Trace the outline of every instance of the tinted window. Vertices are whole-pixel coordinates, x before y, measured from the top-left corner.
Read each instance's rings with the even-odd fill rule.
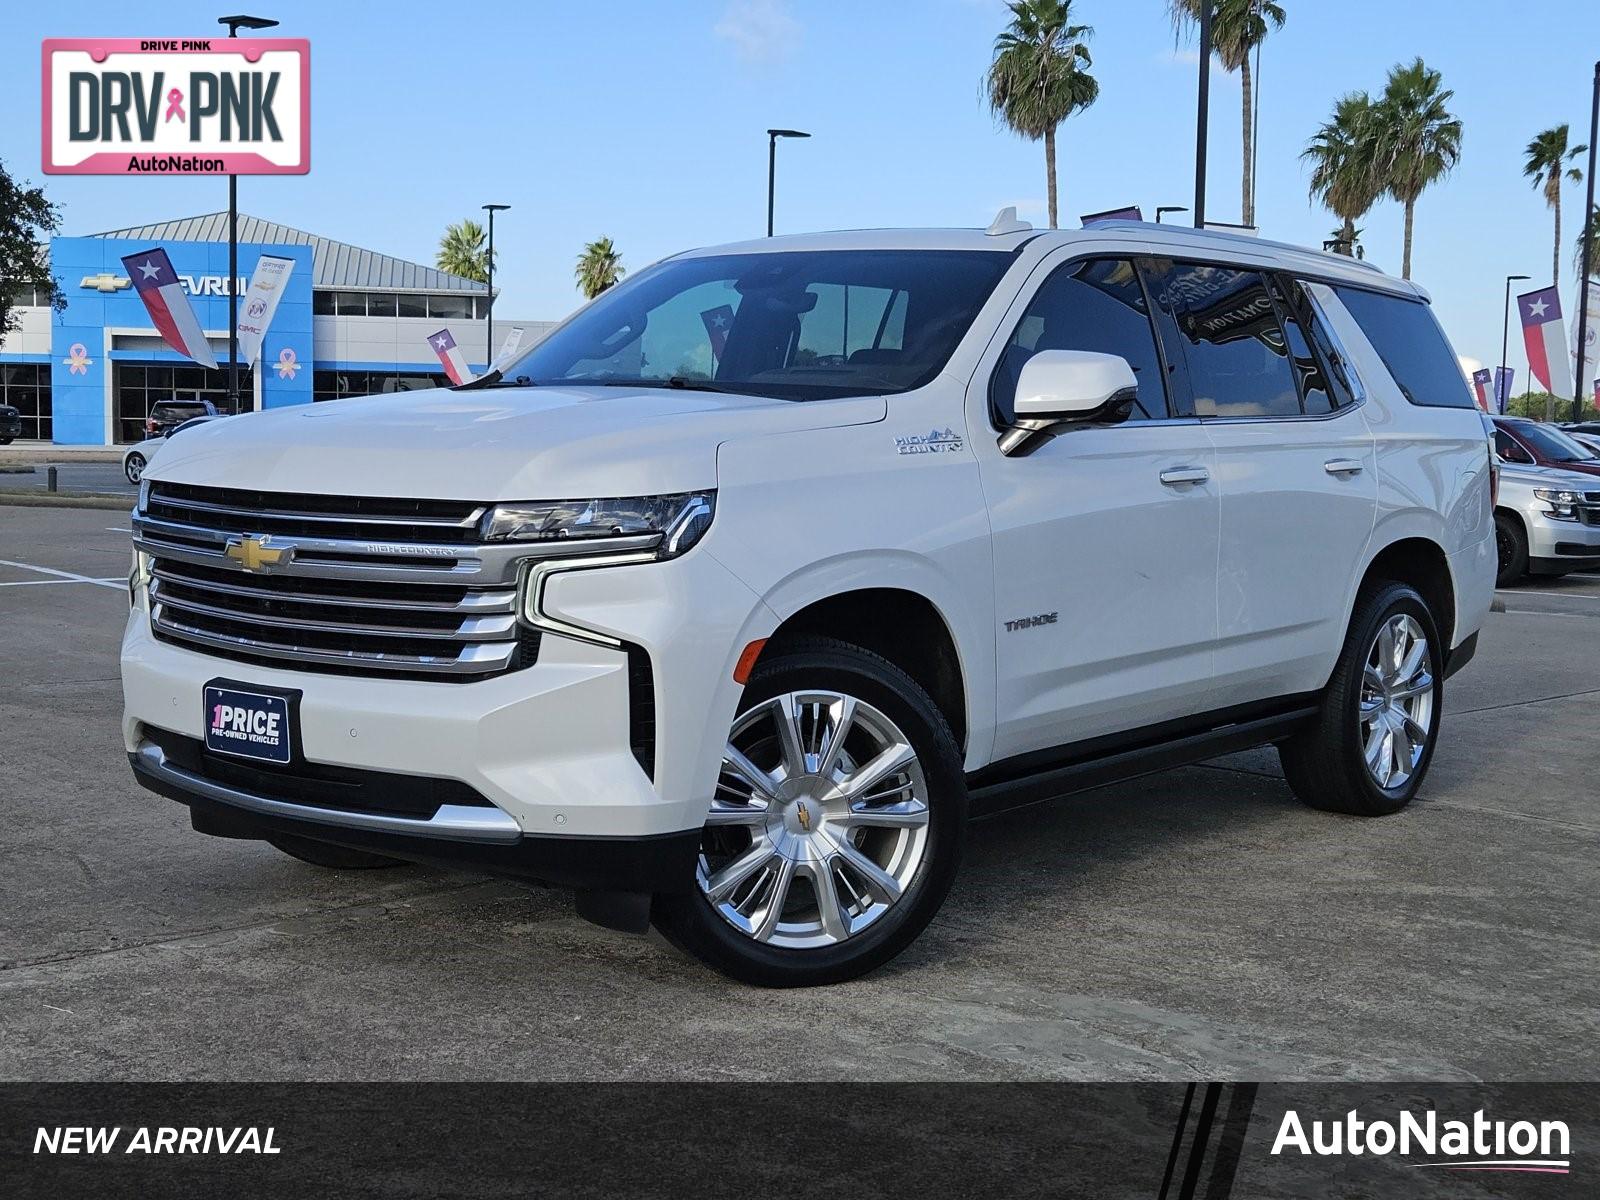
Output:
[[[1310,293],[1296,280],[1278,277],[1277,294],[1283,309],[1285,331],[1298,376],[1302,384],[1302,399],[1305,411],[1310,414],[1324,413],[1353,404],[1356,398],[1356,391],[1339,348]]]
[[[1530,464],[1534,461],[1531,455],[1509,435],[1502,430],[1497,429],[1494,434],[1497,455],[1505,461],[1526,464]]]
[[[1153,261],[1150,287],[1156,303],[1170,316],[1184,360],[1196,415],[1203,417],[1271,417],[1300,415],[1301,408],[1287,342],[1264,277],[1260,273],[1228,267]]]
[[[1168,411],[1163,375],[1143,287],[1134,266],[1128,260],[1094,260],[1063,265],[1047,278],[1028,305],[1004,351],[991,382],[991,407],[1002,424],[1013,420],[1016,389],[1023,365],[1039,350],[1054,349],[1093,351],[1119,355],[1132,366],[1139,386],[1138,402],[1128,420],[1135,421],[1167,417]]]
[[[507,377],[540,383],[571,382],[594,386],[661,387],[713,383],[720,389],[794,400],[900,392],[924,385],[942,369],[1012,259],[1004,251],[797,251],[684,257],[661,263],[608,290],[504,371]]]
[[[473,315],[472,297],[463,295],[429,295],[428,300],[428,315],[432,318],[455,319],[471,319]]]
[[[1542,459],[1554,462],[1588,462],[1596,457],[1592,452],[1560,430],[1531,422],[1515,426],[1516,436],[1531,447]]]
[[[1472,408],[1476,407],[1458,363],[1429,305],[1420,300],[1338,285],[1336,293],[1378,353],[1406,398],[1415,405]]]

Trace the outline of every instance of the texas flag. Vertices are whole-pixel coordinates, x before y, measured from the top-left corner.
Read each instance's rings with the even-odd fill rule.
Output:
[[[1558,292],[1553,286],[1518,296],[1518,307],[1531,372],[1547,391],[1560,398],[1571,398],[1574,388]]]
[[[1490,412],[1494,411],[1491,405],[1492,372],[1486,368],[1474,371],[1472,381],[1478,407],[1485,412]]]
[[[209,368],[217,368],[217,361],[202,331],[188,297],[181,286],[166,252],[159,247],[137,254],[123,257],[121,261],[164,341],[177,352]]]
[[[724,352],[736,311],[729,305],[725,304],[705,311],[700,314],[709,339],[713,357],[719,362]]]
[[[474,378],[469,366],[448,329],[442,329],[428,338],[430,344],[439,358],[447,375],[453,384],[458,386]]]

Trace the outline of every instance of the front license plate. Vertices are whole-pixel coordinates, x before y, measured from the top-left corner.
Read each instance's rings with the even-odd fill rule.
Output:
[[[290,702],[286,695],[254,691],[230,685],[209,684],[204,688],[206,733],[206,746],[208,750],[240,757],[281,764],[291,763],[293,745]]]

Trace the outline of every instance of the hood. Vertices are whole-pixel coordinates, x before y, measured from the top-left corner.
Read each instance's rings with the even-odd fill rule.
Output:
[[[437,389],[282,408],[199,425],[168,441],[145,474],[151,480],[286,492],[498,501],[660,494],[714,487],[717,446],[730,438],[882,421],[887,407],[881,396],[799,402],[705,392],[648,388],[539,386],[459,392]]]
[[[1501,463],[1500,468],[1501,485],[1518,484],[1530,487],[1552,488],[1579,491],[1600,491],[1600,481],[1594,475],[1551,467],[1532,467],[1520,464],[1514,465]]]

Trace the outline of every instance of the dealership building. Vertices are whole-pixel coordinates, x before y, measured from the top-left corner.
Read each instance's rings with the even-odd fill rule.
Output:
[[[24,437],[69,445],[110,445],[140,440],[150,407],[160,399],[202,399],[226,409],[229,312],[227,213],[216,213],[78,237],[55,237],[49,245],[50,268],[68,304],[63,312],[50,310],[46,292],[24,286],[15,300],[21,324],[0,345],[0,400],[21,410]],[[291,258],[295,264],[256,365],[240,365],[241,408],[257,409],[447,385],[442,366],[426,338],[447,327],[476,371],[488,360],[487,293],[483,283],[243,214],[238,217],[238,292],[242,295],[261,255]],[[158,246],[166,250],[221,366],[211,371],[170,350],[155,329],[121,259]],[[520,326],[524,347],[552,328],[555,322],[519,320],[496,314],[495,345]]]

